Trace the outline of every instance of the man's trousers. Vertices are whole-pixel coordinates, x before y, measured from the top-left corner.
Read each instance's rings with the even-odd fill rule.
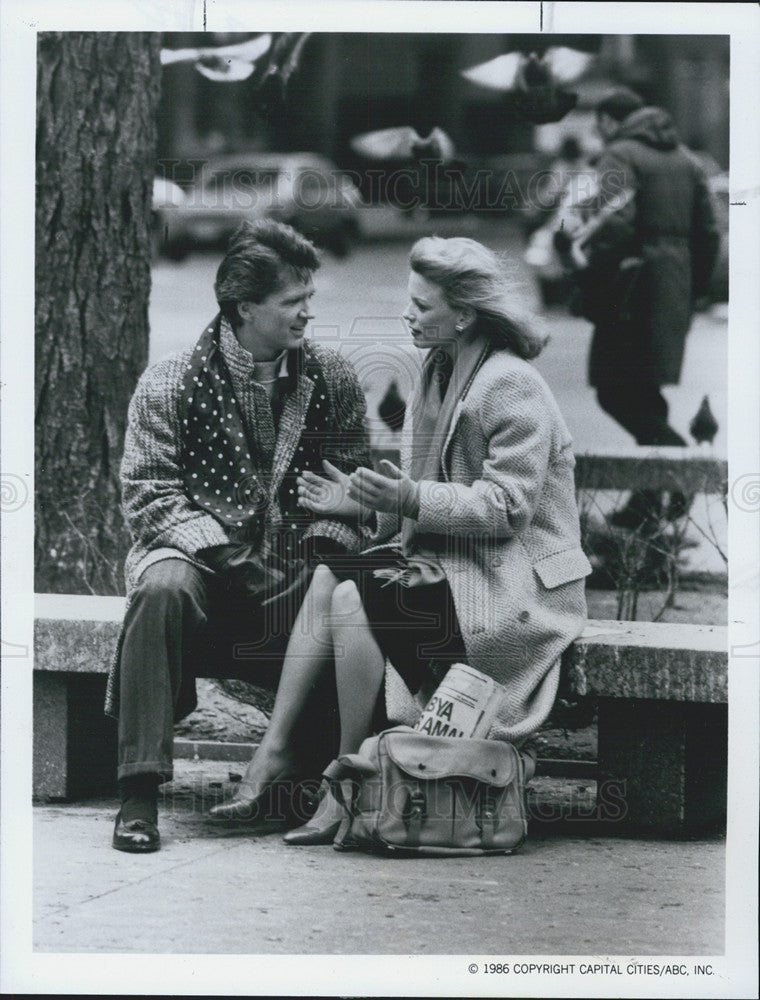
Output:
[[[597,382],[597,395],[600,406],[634,437],[638,445],[686,446],[687,442],[668,424],[668,405],[658,385],[635,379],[626,381],[624,376],[619,374],[605,382]]]

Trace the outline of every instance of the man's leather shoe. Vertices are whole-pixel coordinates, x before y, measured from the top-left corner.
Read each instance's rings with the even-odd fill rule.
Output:
[[[113,848],[127,853],[147,853],[159,850],[160,846],[160,835],[157,825],[144,819],[139,819],[123,822],[120,810],[116,818],[112,842]]]

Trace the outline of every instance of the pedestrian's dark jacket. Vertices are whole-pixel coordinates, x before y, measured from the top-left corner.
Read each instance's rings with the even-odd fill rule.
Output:
[[[640,256],[644,263],[632,298],[630,328],[622,331],[615,310],[618,303],[611,300],[608,318],[598,321],[590,362],[590,381],[593,386],[609,380],[611,368],[659,385],[679,382],[686,336],[689,328],[695,300],[706,291],[718,251],[719,238],[711,196],[703,170],[696,156],[679,141],[670,114],[656,107],[644,107],[627,117],[598,160],[599,195],[596,207],[602,209],[623,189],[632,191],[634,199],[591,239],[589,247],[593,267],[594,244],[603,249],[612,229],[617,226],[621,234],[621,252]],[[620,292],[602,266],[598,280],[616,296]]]

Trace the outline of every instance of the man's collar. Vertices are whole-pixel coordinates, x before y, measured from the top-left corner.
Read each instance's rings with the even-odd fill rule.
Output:
[[[244,349],[237,339],[231,326],[227,320],[221,317],[219,340],[221,352],[231,372],[239,375],[245,378],[249,378],[253,372],[253,360],[249,352]]]

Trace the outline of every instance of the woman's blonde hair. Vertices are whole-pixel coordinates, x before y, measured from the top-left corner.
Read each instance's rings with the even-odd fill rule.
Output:
[[[548,337],[534,329],[525,317],[521,316],[512,303],[514,295],[499,259],[490,249],[471,239],[462,237],[446,238],[433,236],[422,238],[415,243],[410,252],[410,266],[417,274],[439,286],[449,306],[455,309],[469,307],[475,310],[480,326],[496,345],[509,347],[522,358],[529,359],[536,357],[546,344]]]

